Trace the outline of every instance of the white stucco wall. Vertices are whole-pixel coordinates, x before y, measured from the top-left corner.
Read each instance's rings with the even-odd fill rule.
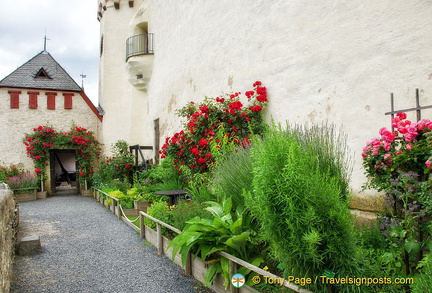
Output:
[[[100,134],[101,123],[97,117],[92,111],[80,94],[75,92],[72,98],[72,109],[64,109],[64,100],[63,93],[69,92],[58,91],[56,98],[56,110],[47,110],[47,99],[46,92],[56,92],[52,90],[35,90],[4,88],[0,88],[0,164],[21,164],[26,169],[30,171],[34,169],[33,162],[27,155],[23,139],[26,133],[32,133],[33,129],[41,125],[53,127],[56,131],[68,131],[74,123],[77,126],[84,127],[94,132],[98,139],[100,139]],[[10,109],[10,99],[9,90],[20,90],[20,105],[19,109]],[[38,109],[29,109],[29,104],[28,91],[38,92]]]
[[[181,127],[179,120],[173,113],[189,101],[201,101],[205,95],[215,97],[224,92],[248,90],[254,81],[261,80],[267,88],[269,99],[267,118],[294,123],[317,123],[324,121],[334,122],[343,129],[348,136],[348,143],[355,159],[355,164],[352,179],[352,187],[358,194],[365,180],[361,163],[361,151],[367,140],[377,135],[380,127],[385,126],[390,127],[390,118],[384,115],[390,108],[390,93],[394,92],[397,109],[415,106],[415,88],[421,88],[421,105],[432,104],[432,55],[430,38],[432,31],[432,2],[425,0],[386,0],[380,1],[360,0],[328,2],[324,1],[245,0],[231,1],[215,1],[195,0],[168,1],[144,0],[142,5],[148,10],[141,18],[148,23],[149,31],[155,34],[155,51],[152,72],[147,94],[142,93],[142,99],[148,98],[148,114],[144,133],[153,134],[153,119],[160,118],[161,140]],[[104,138],[107,132],[106,127],[120,123],[124,117],[109,118],[109,112],[118,113],[118,103],[107,103],[109,95],[114,99],[114,94],[105,90],[103,94],[107,113],[104,125]],[[118,26],[113,30],[117,32],[120,20],[116,16],[109,19],[105,12],[103,30],[111,30],[107,23]],[[115,95],[120,97],[132,89],[120,80]],[[120,12],[129,17],[128,7],[111,13]],[[131,30],[134,24],[123,19],[123,23]],[[432,112],[424,111],[424,118],[432,118]],[[118,127],[113,129],[121,137],[121,131]],[[152,143],[152,137],[143,143]],[[102,66],[107,69],[106,61]]]
[[[136,23],[130,24],[135,19],[134,16],[139,8],[140,1],[133,7],[129,7],[127,1],[121,1],[119,10],[115,10],[113,1],[106,2],[106,9],[103,13],[103,17],[100,19],[101,31],[103,38],[103,52],[100,59],[100,66],[99,73],[100,77],[99,88],[99,101],[105,112],[103,125],[104,151],[107,155],[110,153],[112,145],[119,140],[125,140],[131,145],[139,144],[144,145],[144,138],[149,135],[144,131],[146,123],[146,116],[148,112],[146,94],[142,89],[138,89],[130,83],[129,78],[136,79],[135,73],[130,76],[129,73],[130,66],[126,62],[126,39],[136,34],[135,29]],[[141,12],[140,18],[146,18]]]

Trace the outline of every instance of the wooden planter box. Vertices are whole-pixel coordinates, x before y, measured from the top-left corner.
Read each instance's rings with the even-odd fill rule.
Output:
[[[138,216],[139,211],[136,209],[123,209],[124,214],[127,216]]]
[[[89,197],[93,195],[92,194],[91,190],[86,190],[82,188],[81,191],[81,195],[85,197]]]
[[[151,206],[151,203],[147,201],[134,201],[134,209],[137,209],[138,211],[142,211],[147,213],[147,208]]]
[[[37,192],[37,196],[36,194],[37,199],[45,199],[47,196],[47,191],[40,191],[42,192]]]
[[[192,256],[192,275],[194,278],[204,284],[204,277],[207,270],[206,264],[203,260],[198,257]],[[167,248],[171,240],[163,236],[163,254],[175,263],[180,266],[182,266],[181,259],[181,255],[177,253],[174,259],[172,259],[172,248],[168,249]],[[219,293],[229,292],[229,289],[225,290],[224,285],[223,286],[224,281],[220,274],[218,275],[210,288],[211,289],[216,292]],[[145,225],[145,239],[154,246],[157,247],[157,232],[151,228]],[[239,289],[238,293],[257,293],[258,291],[248,286],[244,286]]]
[[[27,188],[25,189],[17,189],[13,190],[14,194],[14,199],[15,197],[16,202],[21,202],[32,201],[37,199],[37,188]]]

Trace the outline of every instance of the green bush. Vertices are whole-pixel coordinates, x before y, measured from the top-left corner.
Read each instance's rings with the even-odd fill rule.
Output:
[[[321,141],[320,137],[310,139],[310,144],[305,145],[298,142],[298,135],[292,135],[292,130],[285,132],[278,126],[273,125],[266,131],[262,140],[255,140],[252,145],[253,191],[245,193],[247,205],[262,227],[261,231],[267,240],[274,255],[284,266],[284,275],[307,277],[321,276],[325,270],[330,270],[338,276],[347,276],[362,275],[356,261],[356,252],[354,228],[347,202],[343,198],[343,188],[340,176],[321,167],[320,158],[310,146]],[[355,286],[344,285],[337,288],[342,292],[352,292],[360,289]],[[314,292],[327,292],[327,287],[322,284],[316,284],[311,286]],[[325,135],[325,131],[316,133]]]
[[[10,177],[19,175],[25,172],[24,170],[19,168],[16,166],[15,165],[5,166],[0,165],[0,181],[5,182],[6,182],[6,179]]]
[[[185,227],[187,221],[197,216],[199,217],[206,218],[210,217],[212,215],[207,211],[205,209],[205,204],[194,201],[187,201],[183,200],[178,203],[170,208],[169,215],[169,224],[181,230]]]
[[[129,153],[128,148],[128,142],[121,140],[112,145],[111,151],[112,155],[111,157],[107,157],[102,161],[99,170],[94,174],[93,179],[94,184],[97,188],[101,188],[104,186],[110,185],[114,182],[127,182],[129,185],[132,181],[134,158],[133,154]]]
[[[253,176],[252,171],[252,161],[249,149],[239,148],[238,150],[229,154],[217,162],[213,174],[214,179],[213,184],[216,194],[222,198],[232,197],[234,207],[245,207],[243,191],[251,191],[252,187],[252,180]]]
[[[155,201],[147,210],[147,214],[153,217],[166,223],[170,222],[169,221],[169,208],[166,202],[164,201]],[[155,222],[145,217],[144,221],[145,225],[155,230],[156,226]],[[168,232],[167,228],[162,228],[164,233]]]
[[[430,292],[432,287],[432,256],[429,254],[420,262],[418,268],[421,274],[415,275],[414,279],[414,283],[411,285],[412,293],[419,293]]]

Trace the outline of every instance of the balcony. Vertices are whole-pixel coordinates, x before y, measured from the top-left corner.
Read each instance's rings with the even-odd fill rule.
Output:
[[[153,47],[153,33],[145,33],[143,34],[135,35],[128,38],[126,42],[126,63],[130,57],[143,55],[154,54]]]

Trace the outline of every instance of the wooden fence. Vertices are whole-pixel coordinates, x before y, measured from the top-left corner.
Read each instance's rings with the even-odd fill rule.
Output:
[[[160,220],[153,217],[142,211],[139,212],[139,216],[135,220],[131,221],[125,216],[118,199],[98,189],[93,188],[93,197],[104,205],[114,213],[118,218],[122,220],[137,232],[146,240],[157,248],[158,254],[163,254],[171,259],[172,255],[172,248],[167,249],[170,240],[162,235],[162,226],[177,234],[181,234],[180,230]],[[287,281],[280,277],[225,252],[217,252],[220,256],[229,260],[230,276],[236,274],[238,266],[244,267],[264,277],[276,280],[283,280],[283,284],[279,284],[295,292],[306,293],[313,293]],[[206,269],[206,264],[200,259],[189,253],[185,267],[185,275],[191,275],[201,282],[204,283],[204,276]],[[230,282],[229,293],[259,292],[252,288],[247,286],[239,288],[235,288]],[[215,279],[214,285],[210,288],[218,292],[227,292],[223,285],[223,280],[220,276]],[[143,220],[146,218],[156,223],[156,231],[145,225]],[[180,255],[177,254],[173,260],[178,265],[182,266]],[[107,204],[102,195],[111,199],[111,204]],[[140,224],[138,227],[132,223],[139,220]]]

